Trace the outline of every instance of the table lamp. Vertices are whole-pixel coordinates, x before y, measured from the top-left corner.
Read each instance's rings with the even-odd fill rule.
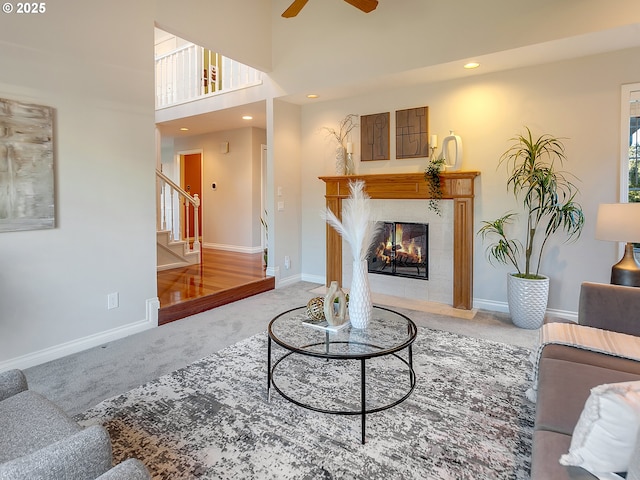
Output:
[[[600,240],[626,242],[624,257],[612,267],[611,278],[611,284],[640,287],[640,265],[636,259],[634,253],[633,242],[640,242],[640,203],[618,203],[614,204],[600,204],[598,211],[596,229],[596,238]]]

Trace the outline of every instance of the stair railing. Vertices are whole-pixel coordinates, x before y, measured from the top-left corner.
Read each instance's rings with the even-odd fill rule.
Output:
[[[171,239],[175,241],[185,240],[187,243],[187,249],[191,252],[200,252],[199,229],[199,209],[201,201],[198,194],[191,195],[179,186],[160,171],[156,169],[157,189],[158,196],[157,211],[157,230],[171,231]],[[193,209],[193,243],[190,242],[189,215],[192,207]],[[184,206],[184,216],[174,213]],[[183,230],[185,234],[183,238],[182,234]]]

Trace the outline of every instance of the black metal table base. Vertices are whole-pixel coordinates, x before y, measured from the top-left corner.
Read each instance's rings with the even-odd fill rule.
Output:
[[[366,444],[366,415],[372,413],[380,412],[391,408],[403,402],[411,395],[415,388],[416,384],[416,377],[412,362],[412,345],[410,344],[406,347],[408,351],[408,358],[404,359],[397,353],[388,353],[401,361],[408,367],[409,379],[409,388],[406,394],[390,403],[377,407],[368,409],[366,406],[367,399],[366,394],[366,360],[373,357],[365,357],[354,359],[341,359],[348,360],[360,361],[360,410],[331,410],[321,408],[295,400],[281,389],[276,383],[274,379],[275,372],[279,364],[285,359],[294,354],[306,355],[299,351],[290,351],[278,359],[272,364],[272,340],[269,336],[268,341],[267,382],[267,400],[271,401],[271,386],[285,399],[294,404],[304,408],[326,414],[347,415],[361,415],[361,440],[362,444]],[[330,342],[327,334],[326,342],[307,345],[304,348],[320,345],[326,345],[326,351],[329,352],[329,345],[335,343],[348,343],[346,342]],[[365,345],[375,348],[380,348],[370,344]],[[333,357],[329,357],[325,360],[329,361]]]

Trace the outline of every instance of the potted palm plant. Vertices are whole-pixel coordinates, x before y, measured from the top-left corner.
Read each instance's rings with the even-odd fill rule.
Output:
[[[513,143],[500,158],[499,166],[506,165],[510,173],[507,182],[507,188],[522,205],[526,219],[526,226],[524,244],[508,232],[517,214],[510,211],[494,221],[484,221],[479,233],[484,240],[492,239],[486,250],[489,261],[513,266],[516,271],[509,274],[507,286],[509,310],[514,324],[522,328],[538,329],[543,323],[548,298],[549,278],[539,272],[542,257],[549,239],[556,233],[564,233],[567,241],[579,238],[584,224],[584,216],[581,206],[575,200],[578,189],[571,180],[571,175],[560,170],[565,160],[565,149],[561,139],[545,134],[534,139],[529,128],[525,127],[526,133],[512,138]]]

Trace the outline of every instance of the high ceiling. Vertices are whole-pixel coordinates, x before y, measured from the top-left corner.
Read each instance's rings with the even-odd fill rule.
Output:
[[[303,11],[292,20],[279,17],[292,0],[272,0],[272,18],[264,20],[271,23],[271,53],[274,70],[268,73],[284,101],[302,105],[312,101],[305,96],[309,93],[321,95],[317,101],[329,101],[409,86],[451,80],[471,75],[475,76],[640,46],[640,24],[636,13],[626,15],[593,1],[566,0],[564,5],[551,0],[542,0],[534,4],[526,2],[512,4],[501,0],[492,0],[481,6],[472,0],[461,0],[465,8],[452,6],[447,2],[426,2],[422,0],[381,0],[376,11],[365,14],[338,0],[311,0]],[[182,136],[243,127],[249,125],[266,129],[266,102],[257,102],[158,124],[163,135]],[[244,37],[249,33],[243,30],[237,44],[238,54],[222,52],[230,57],[250,64],[243,55],[254,50],[255,41]],[[462,64],[471,60],[481,62],[481,67],[475,70],[463,70]],[[524,15],[531,20],[531,28],[512,18]],[[411,31],[410,42],[397,43],[406,36],[406,30]],[[247,113],[254,117],[248,122],[240,118]],[[180,132],[179,127],[187,127],[190,131]],[[362,45],[375,47],[373,53]],[[509,9],[505,11],[503,3],[509,3]]]

